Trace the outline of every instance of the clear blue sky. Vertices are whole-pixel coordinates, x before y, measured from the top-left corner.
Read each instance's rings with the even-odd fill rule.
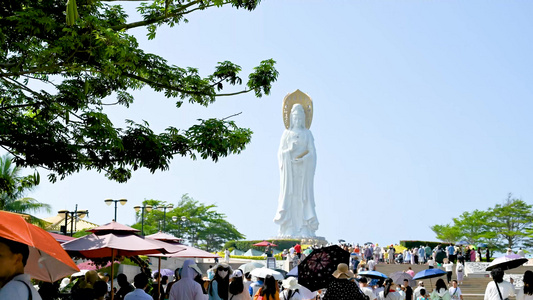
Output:
[[[282,132],[281,101],[287,93],[300,89],[313,97],[315,110],[312,126],[318,157],[315,181],[316,208],[320,225],[317,234],[333,241],[340,239],[359,242],[395,243],[402,239],[436,240],[430,225],[447,223],[464,211],[487,208],[503,201],[509,192],[533,204],[533,103],[533,32],[533,1],[426,1],[360,1],[266,0],[253,12],[224,8],[210,9],[190,16],[189,23],[173,28],[161,28],[155,40],[148,42],[142,29],[134,32],[144,50],[161,55],[175,65],[197,67],[206,76],[218,61],[230,60],[242,66],[246,74],[263,59],[275,58],[280,74],[270,96],[259,99],[250,94],[220,99],[208,108],[185,105],[180,109],[175,108],[174,101],[149,90],[135,92],[136,100],[130,109],[113,108],[108,111],[117,125],[122,125],[125,118],[148,121],[158,132],[169,125],[181,128],[194,124],[198,118],[223,117],[243,112],[232,120],[254,131],[252,142],[242,154],[223,159],[216,163],[176,157],[169,171],[152,174],[139,170],[127,184],[114,183],[94,172],[81,172],[55,184],[44,182],[29,196],[53,205],[54,212],[61,209],[73,210],[76,203],[90,211],[90,221],[101,224],[113,219],[113,209],[103,203],[104,198],[128,198],[128,205],[119,208],[118,222],[134,224],[134,207],[144,199],[156,199],[176,203],[184,192],[203,203],[214,203],[250,240],[275,236],[278,228],[273,222],[279,190],[277,151]],[[132,20],[139,20],[127,2]]]

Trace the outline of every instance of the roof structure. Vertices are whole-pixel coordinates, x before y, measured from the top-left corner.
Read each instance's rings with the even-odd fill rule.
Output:
[[[48,218],[42,219],[47,222],[51,223],[46,229],[49,231],[56,231],[61,232],[61,226],[65,225],[65,214],[59,213],[58,215]],[[80,218],[74,218],[73,228],[75,232],[80,231],[84,231],[88,229],[94,228],[100,225],[85,220]],[[67,220],[67,225],[66,229],[69,234],[71,230],[71,220],[70,216]]]

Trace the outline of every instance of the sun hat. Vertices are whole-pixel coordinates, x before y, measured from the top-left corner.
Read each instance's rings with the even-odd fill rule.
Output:
[[[300,285],[295,277],[290,277],[284,280],[283,279],[282,286],[286,289],[295,290],[301,288],[301,285]]]
[[[232,278],[239,277],[243,277],[242,271],[240,270],[236,270],[230,275],[230,279]]]
[[[215,272],[219,269],[217,268],[224,268],[228,269],[229,274],[230,274],[234,271],[233,270],[229,264],[222,262],[218,263],[213,267],[214,272]]]
[[[354,273],[350,270],[349,269],[348,265],[344,263],[340,263],[337,267],[337,269],[332,275],[336,278],[351,278],[355,277]]]

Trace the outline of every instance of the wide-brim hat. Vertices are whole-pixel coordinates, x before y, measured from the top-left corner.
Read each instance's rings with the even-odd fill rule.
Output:
[[[301,285],[300,285],[295,277],[290,277],[284,280],[283,279],[282,286],[286,289],[295,290],[301,288]]]
[[[337,269],[332,275],[336,278],[354,278],[355,276],[355,274],[350,270],[349,269],[348,265],[344,263],[340,263],[337,267]]]
[[[194,270],[200,275],[204,274],[203,273],[196,263],[192,263],[194,264],[190,264],[189,267],[190,268]]]
[[[229,264],[222,262],[218,263],[212,268],[212,269],[215,273],[219,267],[226,268],[228,269],[228,274],[232,274],[233,273],[233,269],[232,268]]]

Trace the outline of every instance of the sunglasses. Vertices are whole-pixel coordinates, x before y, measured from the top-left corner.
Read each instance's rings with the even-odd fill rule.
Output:
[[[227,271],[230,269],[228,268],[224,268],[220,267],[216,270],[221,271]]]

